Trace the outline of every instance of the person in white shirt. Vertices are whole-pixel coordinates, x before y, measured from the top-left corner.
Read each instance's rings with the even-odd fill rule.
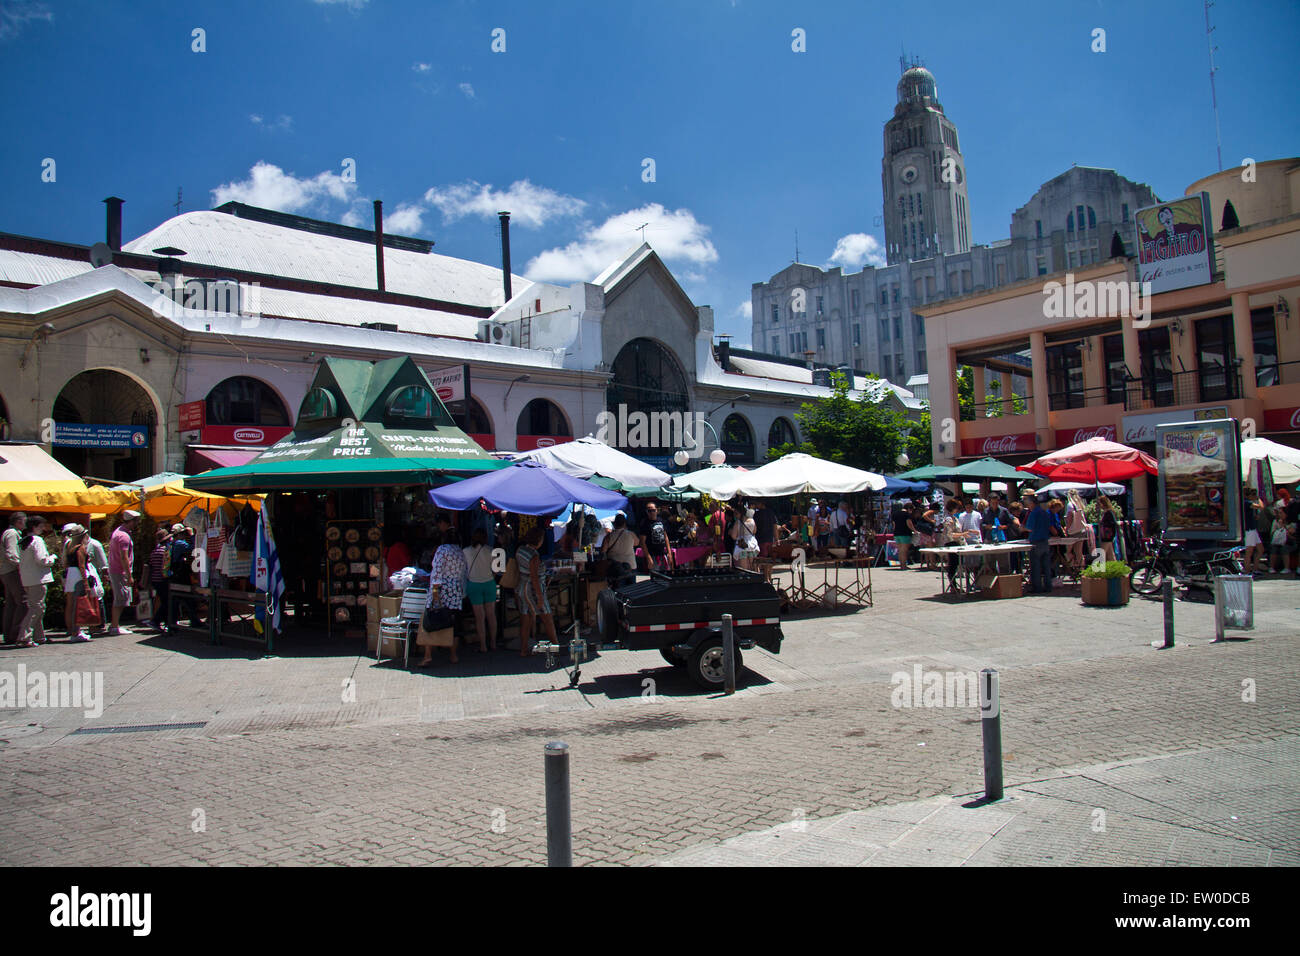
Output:
[[[807,518],[810,526],[814,526],[817,518],[820,513],[820,507],[817,499],[813,498],[810,502],[810,506],[807,514]]]
[[[58,556],[50,554],[42,537],[49,525],[43,517],[33,516],[27,520],[25,535],[20,540],[21,549],[19,570],[27,604],[27,614],[21,626],[19,646],[28,647],[46,642],[43,624],[47,586],[54,581],[52,570]]]
[[[962,505],[963,509],[958,519],[959,531],[966,544],[980,544],[982,539],[982,519],[979,511],[973,509],[969,500]]]
[[[851,538],[851,532],[850,515],[847,502],[841,499],[837,508],[830,517],[830,527],[832,536],[837,547],[848,548]]]

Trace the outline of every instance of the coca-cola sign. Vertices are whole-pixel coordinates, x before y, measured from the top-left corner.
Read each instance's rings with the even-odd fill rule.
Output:
[[[961,447],[963,456],[992,456],[1017,452],[1036,451],[1036,434],[1032,432],[1009,435],[993,436],[982,438],[962,438]]]
[[[1094,438],[1100,438],[1110,441],[1116,440],[1116,429],[1114,425],[1100,425],[1071,429],[1058,429],[1055,433],[1055,441],[1058,448],[1064,448]]]
[[[1264,430],[1272,432],[1285,431],[1300,431],[1300,406],[1274,409],[1266,409],[1264,413]]]

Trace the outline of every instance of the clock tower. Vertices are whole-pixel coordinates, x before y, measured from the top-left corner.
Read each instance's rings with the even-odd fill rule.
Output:
[[[926,259],[936,255],[966,252],[972,247],[965,167],[955,126],[946,116],[938,100],[935,79],[929,71],[915,62],[909,67],[903,62],[904,69],[897,87],[898,101],[892,118],[885,124],[882,169],[883,216],[888,264]]]

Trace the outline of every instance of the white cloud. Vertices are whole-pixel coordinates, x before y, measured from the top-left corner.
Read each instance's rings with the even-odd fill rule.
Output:
[[[834,252],[825,268],[837,265],[847,270],[859,270],[867,264],[881,268],[887,264],[882,245],[873,237],[867,234],[856,233],[843,236],[837,241]]]
[[[52,22],[53,14],[44,3],[34,2],[26,2],[26,0],[8,0],[0,6],[0,40],[17,36],[29,22],[39,20]]]
[[[424,200],[438,209],[447,223],[469,216],[478,216],[485,219],[495,219],[499,211],[510,210],[513,223],[530,227],[540,227],[553,218],[578,215],[587,205],[582,200],[531,184],[527,179],[514,183],[505,190],[494,190],[490,185],[483,185],[473,181],[458,185],[431,188],[425,193]]]
[[[261,114],[251,114],[249,118],[251,123],[260,128],[268,130],[283,130],[287,131],[292,129],[293,122],[292,117],[282,114],[276,120],[266,120]]]
[[[458,88],[468,99],[474,99],[476,95],[473,86],[467,82],[458,83]]]
[[[612,263],[626,255],[641,243],[641,227],[645,224],[645,240],[666,263],[697,267],[686,271],[688,275],[702,275],[698,268],[718,261],[717,250],[707,238],[709,227],[699,223],[689,209],[670,211],[655,203],[612,216],[599,226],[587,225],[581,237],[565,246],[544,251],[529,262],[525,270],[526,277],[538,281],[588,281],[599,274]]]
[[[432,68],[432,64],[427,62],[420,62],[413,64],[412,69],[418,73],[428,73]]]
[[[393,212],[384,214],[384,231],[408,235],[418,234],[422,227],[423,211],[418,204],[399,204]]]
[[[752,300],[747,299],[738,306],[735,311],[735,316],[752,322],[753,309]]]
[[[344,181],[338,173],[326,170],[311,178],[299,178],[275,165],[260,161],[251,169],[247,180],[224,184],[212,190],[213,204],[218,205],[232,200],[285,212],[297,212],[324,206],[330,199],[349,203],[356,194],[356,184]]]
[[[351,10],[358,11],[364,8],[370,0],[313,0],[319,5],[344,5]]]

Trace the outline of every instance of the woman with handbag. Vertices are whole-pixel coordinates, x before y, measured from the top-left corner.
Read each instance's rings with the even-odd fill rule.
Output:
[[[558,642],[553,615],[547,597],[547,576],[539,550],[543,533],[543,525],[537,524],[526,534],[516,554],[518,564],[520,580],[516,594],[521,615],[521,640],[520,657],[531,656],[532,640],[535,621],[539,620],[544,627],[548,640],[553,644]]]
[[[65,626],[70,642],[88,642],[90,637],[81,623],[95,623],[98,619],[98,599],[93,589],[93,571],[88,564],[87,531],[79,526],[66,542],[64,556],[66,569],[64,582],[65,602]],[[94,602],[94,614],[90,614],[90,605]]]
[[[733,536],[736,542],[733,552],[733,562],[735,566],[745,570],[752,570],[753,561],[759,554],[760,550],[757,538],[756,521],[750,515],[742,520],[738,512],[733,527]]]

